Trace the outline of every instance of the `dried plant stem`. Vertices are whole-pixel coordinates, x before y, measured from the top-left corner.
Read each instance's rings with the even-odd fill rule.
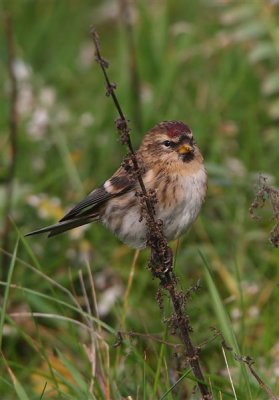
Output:
[[[211,399],[212,397],[208,387],[204,384],[205,380],[200,366],[199,359],[199,348],[195,347],[192,342],[190,336],[191,328],[188,317],[185,313],[184,306],[181,301],[180,293],[177,290],[176,285],[170,277],[169,282],[167,287],[164,288],[169,292],[173,305],[175,312],[176,317],[176,321],[175,321],[178,325],[180,333],[180,336],[185,346],[186,350],[186,355],[189,363],[192,368],[194,376],[197,378],[198,382],[199,388],[204,399]]]
[[[249,209],[251,217],[259,221],[260,218],[255,214],[255,210],[262,208],[267,201],[269,204],[271,209],[272,217],[274,221],[274,225],[270,233],[269,238],[271,244],[275,247],[279,247],[279,191],[275,188],[268,184],[268,178],[260,174],[259,179],[259,187],[255,197]]]
[[[6,196],[3,216],[4,216],[3,229],[1,233],[2,239],[2,247],[4,251],[2,255],[1,263],[3,274],[7,273],[8,258],[5,252],[9,252],[10,242],[10,233],[11,227],[10,214],[14,189],[14,180],[16,167],[17,151],[17,143],[18,129],[17,112],[16,108],[18,91],[17,88],[17,82],[13,67],[15,57],[12,19],[9,13],[6,13],[4,17],[4,25],[7,47],[7,65],[10,81],[11,88],[10,93],[10,104],[9,127],[10,153],[10,164],[6,179]]]
[[[273,392],[263,381],[256,372],[254,368],[252,367],[251,363],[246,364],[248,365],[249,370],[254,377],[257,381],[259,385],[266,393],[270,398],[272,400],[278,400],[278,398]]]
[[[278,397],[273,392],[264,382],[257,373],[255,369],[253,367],[254,362],[252,358],[248,356],[246,356],[234,354],[234,356],[236,360],[245,364],[246,364],[252,376],[255,378],[259,385],[268,396],[271,400],[278,400]]]
[[[141,189],[148,212],[151,218],[155,221],[153,214],[153,208],[152,203],[148,195],[145,187],[140,173],[138,173],[140,169],[136,155],[134,150],[132,144],[129,133],[130,129],[128,125],[128,122],[125,117],[117,97],[115,93],[116,85],[110,82],[106,69],[108,68],[108,64],[101,56],[99,43],[98,36],[95,30],[92,30],[91,33],[95,44],[96,50],[96,59],[101,67],[106,82],[107,88],[106,94],[112,97],[115,106],[118,112],[120,118],[116,120],[116,126],[119,131],[121,135],[121,140],[123,144],[126,144],[130,153],[130,157],[133,165],[134,170],[137,172],[138,181]]]
[[[186,296],[177,290],[177,280],[173,268],[173,255],[171,250],[163,233],[162,225],[161,221],[155,219],[155,213],[156,193],[146,190],[141,174],[142,172],[130,138],[130,128],[115,93],[116,86],[110,80],[107,73],[108,62],[102,58],[100,48],[99,39],[96,31],[92,28],[91,33],[96,49],[96,59],[102,70],[107,87],[107,95],[112,97],[115,106],[120,117],[116,120],[116,126],[119,131],[121,142],[128,147],[129,152],[128,156],[133,168],[133,175],[138,181],[140,189],[137,194],[140,202],[142,215],[145,219],[147,228],[147,244],[151,249],[151,257],[149,262],[149,266],[154,277],[160,278],[160,287],[157,298],[161,307],[162,300],[161,291],[164,290],[168,293],[173,305],[174,313],[169,320],[172,327],[178,331],[185,348],[186,357],[191,367],[202,395],[202,399],[207,400],[212,399],[212,395],[205,381],[199,362],[199,349],[195,347],[192,343],[190,335],[191,329],[188,317],[185,312],[185,304]]]

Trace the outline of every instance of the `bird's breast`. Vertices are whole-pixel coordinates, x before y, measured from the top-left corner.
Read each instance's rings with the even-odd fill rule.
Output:
[[[188,174],[173,174],[161,177],[159,179],[149,180],[148,184],[146,185],[147,189],[154,189],[157,197],[157,202],[155,205],[156,214],[154,218],[162,220],[164,232],[169,241],[178,237],[189,228],[198,215],[206,193],[207,181],[206,171],[202,168],[194,173]],[[118,236],[119,239],[131,247],[138,248],[144,248],[146,245],[146,234],[147,236],[146,222],[141,217],[142,213],[134,190],[109,201],[101,218],[103,223]]]
[[[197,217],[205,197],[207,189],[207,175],[204,168],[200,168],[199,170],[189,174],[185,174],[173,175],[170,179],[160,183],[157,191],[158,203],[158,208],[157,217],[163,221],[164,231],[169,240],[174,239],[178,237],[187,230]],[[159,200],[161,195],[161,201]]]

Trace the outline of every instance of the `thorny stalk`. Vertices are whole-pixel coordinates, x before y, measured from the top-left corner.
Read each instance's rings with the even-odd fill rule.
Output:
[[[120,117],[114,122],[119,133],[122,144],[126,145],[129,151],[127,161],[124,165],[127,169],[132,163],[133,175],[138,181],[140,189],[137,194],[141,207],[142,217],[146,219],[147,233],[147,244],[151,249],[151,257],[149,263],[149,267],[154,277],[160,278],[160,287],[157,298],[161,307],[162,303],[162,291],[164,290],[168,293],[173,305],[174,313],[169,320],[171,326],[174,330],[178,331],[185,347],[185,355],[191,367],[201,393],[203,400],[208,400],[212,399],[212,395],[206,383],[200,366],[199,357],[200,349],[194,346],[191,340],[190,333],[192,330],[185,308],[185,304],[187,296],[177,290],[177,280],[173,268],[173,255],[171,250],[163,233],[162,223],[155,218],[155,211],[156,195],[154,191],[147,191],[143,182],[142,175],[142,171],[132,144],[130,136],[130,129],[115,92],[116,86],[110,80],[107,71],[109,65],[107,61],[102,58],[98,36],[96,31],[92,28],[91,35],[95,45],[96,53],[96,59],[102,70],[106,84],[106,95],[112,97],[115,106]]]
[[[18,93],[16,76],[14,70],[14,64],[15,56],[13,32],[13,27],[11,15],[7,12],[4,16],[4,28],[6,37],[7,49],[7,65],[10,82],[10,103],[9,126],[10,157],[10,163],[6,179],[6,196],[3,215],[4,217],[3,229],[1,233],[2,239],[2,247],[4,251],[3,253],[1,262],[3,274],[7,273],[8,257],[6,254],[9,250],[11,225],[10,214],[14,189],[14,180],[16,167],[17,151],[18,122],[17,117],[17,99]]]
[[[247,365],[248,368],[250,372],[257,381],[260,387],[264,390],[271,400],[278,400],[278,398],[273,392],[264,382],[257,373],[253,366],[254,362],[252,358],[248,356],[243,356],[235,354],[234,356],[237,361],[242,362]]]
[[[270,233],[269,238],[271,244],[275,247],[279,247],[279,191],[275,188],[268,184],[266,176],[260,175],[259,178],[259,186],[255,198],[252,203],[249,210],[251,215],[253,219],[259,220],[260,218],[255,214],[255,210],[260,209],[258,208],[263,208],[267,201],[269,204],[271,209],[272,217],[274,221],[274,225]]]

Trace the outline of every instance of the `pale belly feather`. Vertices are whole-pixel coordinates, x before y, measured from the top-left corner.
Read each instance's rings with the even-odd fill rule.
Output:
[[[164,232],[168,240],[176,239],[189,228],[196,218],[201,208],[206,192],[206,185],[207,177],[204,168],[191,175],[183,176],[176,182],[179,188],[179,193],[170,205],[164,208],[157,205],[156,214],[156,218],[163,221]],[[140,221],[140,217],[139,206],[136,201],[134,192],[131,192],[119,198],[112,199],[106,209],[106,211],[102,218],[102,222],[111,230],[112,230],[119,239],[131,247],[136,248],[142,248],[146,247],[146,224],[145,220]],[[131,201],[135,204],[131,207],[127,206]]]

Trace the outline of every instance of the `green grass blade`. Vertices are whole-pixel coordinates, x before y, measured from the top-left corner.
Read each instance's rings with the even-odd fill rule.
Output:
[[[143,393],[143,400],[147,400],[146,393],[147,395],[146,379],[146,354],[144,354],[143,363],[143,377],[142,381]]]
[[[164,357],[165,353],[166,346],[163,342],[160,347],[160,351],[158,360],[157,364],[157,368],[156,370],[154,383],[153,387],[152,398],[155,399],[156,397],[155,398],[160,382],[160,375]],[[167,327],[165,327],[163,339],[163,341],[165,341],[167,337]]]
[[[203,261],[204,271],[205,278],[210,292],[211,297],[213,301],[213,306],[221,328],[222,329],[222,333],[225,339],[228,343],[233,349],[236,353],[240,354],[240,350],[235,336],[231,326],[231,322],[227,313],[223,305],[223,303],[218,292],[215,284],[212,278],[208,264],[205,258],[200,251],[200,255]]]
[[[160,399],[161,400],[167,399],[166,398],[167,396],[181,381],[191,373],[192,369],[187,369],[189,370],[186,370],[183,374],[163,395]]]
[[[23,387],[20,382],[19,382],[15,376],[14,374],[13,377],[13,382],[14,388],[18,398],[21,400],[30,400]]]
[[[8,274],[7,280],[7,284],[5,289],[3,303],[1,308],[0,327],[0,349],[2,349],[3,330],[7,305],[8,299],[11,283],[13,273],[15,265],[17,252],[18,250],[19,238],[18,236],[16,243],[13,253],[12,258],[9,269]]]
[[[79,388],[80,388],[82,392],[87,393],[88,393],[88,386],[84,378],[73,364],[68,360],[64,356],[60,351],[57,351],[59,358],[64,366],[66,367],[72,376]]]
[[[206,259],[201,251],[198,251],[201,257],[203,262],[204,272],[205,277],[208,287],[213,303],[213,307],[219,322],[220,328],[223,335],[228,344],[232,347],[234,353],[241,354],[239,346],[235,335],[233,329],[230,319],[224,306],[221,298],[219,294],[216,286],[213,280],[211,275],[209,266]],[[252,396],[251,392],[249,376],[245,367],[243,364],[238,364],[240,367],[241,375],[244,379],[246,387],[247,393],[248,398],[252,400]]]
[[[15,375],[12,370],[9,366],[6,360],[4,355],[1,351],[1,355],[3,359],[4,363],[9,374],[15,391],[19,400],[30,400],[23,387]],[[18,245],[18,240],[17,243]]]

